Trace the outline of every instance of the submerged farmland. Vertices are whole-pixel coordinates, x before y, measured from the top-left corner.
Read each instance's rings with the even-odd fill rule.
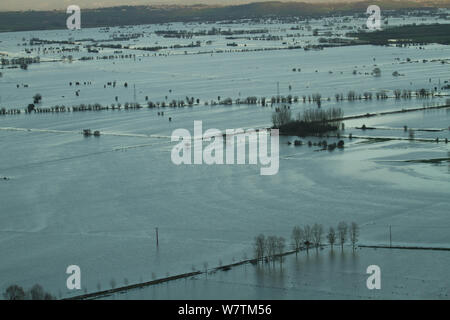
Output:
[[[286,239],[286,250],[291,250],[291,234],[293,225],[321,224],[335,227],[340,221],[353,221],[360,226],[359,245],[388,245],[390,233],[395,246],[450,248],[450,206],[449,125],[450,46],[435,43],[379,46],[368,45],[322,46],[324,39],[340,38],[353,41],[348,32],[359,31],[366,18],[331,17],[324,19],[230,21],[211,23],[177,23],[104,28],[1,33],[0,122],[0,256],[0,290],[14,283],[28,289],[37,282],[59,299],[126,286],[227,265],[254,258],[254,236],[275,234]],[[168,292],[159,285],[128,294],[133,298],[186,298],[181,286],[195,298],[203,298],[218,287],[231,295],[239,291],[243,298],[278,298],[316,297],[324,298],[339,294],[352,298],[407,298],[413,287],[416,299],[423,287],[433,297],[448,299],[448,286],[437,285],[440,279],[449,279],[441,267],[447,262],[446,252],[428,253],[365,248],[354,251],[345,245],[344,256],[331,257],[326,246],[318,259],[311,250],[309,260],[302,251],[298,261],[292,254],[283,263],[286,273],[249,263],[214,275],[195,274],[193,279],[170,282]],[[171,160],[171,134],[176,128],[193,129],[194,121],[203,120],[203,129],[270,128],[276,108],[287,108],[294,120],[308,110],[341,110],[339,124],[329,132],[301,137],[289,133],[280,137],[280,163],[278,175],[261,176],[257,165],[174,165]],[[366,264],[381,264],[388,279],[405,277],[396,256],[412,260],[417,268],[405,267],[411,276],[403,288],[394,283],[373,296],[364,289]],[[82,268],[82,291],[74,292],[66,289],[66,268],[73,263]],[[404,16],[389,17],[389,25],[446,22],[441,16]],[[322,278],[330,272],[357,275],[345,285],[345,277]],[[342,139],[346,148],[323,148],[324,143],[337,146]],[[203,288],[201,293],[192,288],[197,284]],[[260,296],[253,288],[263,286]]]

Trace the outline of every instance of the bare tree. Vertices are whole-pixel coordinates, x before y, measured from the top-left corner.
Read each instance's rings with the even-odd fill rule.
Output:
[[[282,107],[272,114],[272,119],[273,125],[276,129],[292,121],[292,117],[291,110],[285,107]]]
[[[204,270],[206,278],[207,278],[208,270],[208,262],[204,262],[203,265]]]
[[[311,244],[312,240],[312,230],[310,226],[308,225],[307,224],[304,228],[303,233],[304,237],[303,238],[305,246],[306,246],[307,254],[309,254],[309,248]]]
[[[322,241],[323,231],[323,226],[319,224],[314,224],[314,226],[312,228],[312,236],[314,244],[316,248],[316,250],[318,250],[320,246]]]
[[[343,222],[340,222],[338,225],[338,236],[339,242],[341,246],[341,250],[343,251],[343,247],[347,239],[347,235],[348,227],[347,223]]]
[[[26,294],[25,298],[27,299],[36,300],[54,300],[55,298],[53,295],[48,292],[45,291],[41,285],[37,284],[35,284]]]
[[[5,300],[24,300],[25,298],[25,292],[22,287],[21,287],[17,285],[12,285],[8,287],[3,294],[3,296]]]
[[[50,293],[46,292],[44,296],[44,300],[55,300],[56,298],[52,295]]]
[[[377,67],[373,69],[372,74],[376,77],[380,77],[381,75],[381,69],[378,67]]]
[[[333,247],[336,240],[336,235],[335,231],[333,227],[330,227],[327,236],[328,241],[331,246],[331,250],[333,250]]]
[[[269,236],[266,241],[267,254],[269,257],[270,260],[271,258],[274,264],[275,262],[275,257],[277,250],[277,242],[278,240],[276,236]]]
[[[33,96],[33,100],[35,104],[39,104],[40,103],[42,99],[42,95],[38,93]]]
[[[39,284],[35,284],[30,290],[29,293],[30,299],[35,300],[43,300],[45,296],[45,292],[43,288]]]
[[[350,241],[352,244],[353,251],[355,250],[357,241],[358,241],[359,231],[359,226],[354,222],[352,222],[350,228],[349,233]]]
[[[255,249],[255,257],[257,261],[258,262],[264,258],[266,247],[266,240],[264,235],[262,233],[255,238],[254,251]]]
[[[115,279],[111,279],[110,281],[110,285],[113,290],[116,286],[116,282]]]
[[[282,264],[283,260],[283,256],[285,249],[285,239],[283,237],[279,237],[277,238],[276,247],[276,251],[279,257],[280,261],[280,265]]]
[[[302,228],[298,226],[296,226],[293,228],[292,235],[292,239],[294,248],[296,252],[296,257],[300,249],[304,237]]]

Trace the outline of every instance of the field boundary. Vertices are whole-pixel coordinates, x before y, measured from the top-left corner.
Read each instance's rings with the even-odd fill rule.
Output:
[[[176,275],[154,280],[130,285],[115,288],[96,292],[89,293],[71,297],[61,299],[64,300],[80,300],[95,299],[103,297],[117,293],[129,290],[142,288],[167,282],[191,277],[208,273],[214,273],[218,271],[227,271],[234,267],[246,264],[256,264],[258,259],[247,259],[230,264],[213,268],[205,271],[195,271]],[[277,257],[290,255],[295,253],[297,251],[291,250],[275,256]],[[261,261],[263,262],[268,257],[264,257]],[[301,249],[298,251],[306,251],[306,249]]]
[[[444,104],[446,105],[428,106],[412,108],[405,108],[398,110],[384,111],[376,113],[369,113],[356,115],[348,116],[344,117],[340,119],[332,119],[328,121],[343,121],[357,119],[365,118],[395,114],[403,113],[420,111],[425,110],[442,109],[446,108],[450,108],[450,105]]]
[[[175,280],[183,279],[207,273],[214,273],[218,271],[228,271],[234,267],[246,264],[251,264],[253,265],[258,263],[257,259],[248,259],[209,269],[205,271],[195,271],[176,275],[150,281],[124,286],[106,290],[84,294],[61,299],[64,300],[85,300],[96,299],[104,297],[129,290],[138,289],[164,283]],[[405,246],[373,245],[358,245],[359,248],[390,249],[419,250],[449,251],[450,251],[450,248],[440,247]],[[276,257],[291,255],[296,253],[295,249],[290,251],[287,251],[282,254],[276,255]],[[261,260],[262,264],[269,257],[264,257]],[[322,244],[321,249],[330,245]],[[298,251],[306,251],[306,248],[302,248]]]
[[[410,246],[398,246],[380,245],[360,245],[357,247],[366,248],[372,248],[391,249],[395,249],[414,250],[426,250],[445,251],[450,251],[450,248],[442,247],[430,247]]]

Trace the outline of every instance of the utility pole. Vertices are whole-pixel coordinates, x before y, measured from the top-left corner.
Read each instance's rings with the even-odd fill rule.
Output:
[[[136,99],[137,101],[136,94],[136,87],[134,83],[134,104],[136,107],[136,101],[137,103]]]
[[[156,229],[156,241],[158,247],[159,245],[159,240],[158,227],[154,228]]]
[[[280,100],[280,93],[279,82],[277,82],[277,100]]]

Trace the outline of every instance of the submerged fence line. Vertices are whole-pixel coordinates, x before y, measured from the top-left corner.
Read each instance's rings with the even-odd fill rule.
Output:
[[[450,248],[442,247],[431,247],[411,246],[403,246],[395,245],[397,246],[383,245],[359,245],[359,247],[366,248],[374,248],[391,249],[395,249],[414,250],[424,250],[443,251],[450,251]]]
[[[395,114],[403,113],[420,111],[425,110],[441,109],[450,108],[450,104],[443,104],[445,105],[431,106],[427,106],[414,108],[410,108],[397,110],[386,111],[373,113],[368,113],[356,115],[346,116],[342,118],[328,120],[331,121],[341,121],[357,119],[365,118]]]
[[[94,299],[108,296],[117,293],[123,292],[129,290],[142,288],[172,281],[174,280],[183,279],[207,273],[214,273],[218,271],[227,271],[234,267],[246,264],[256,264],[258,259],[255,258],[251,259],[247,259],[236,262],[226,265],[215,267],[211,269],[204,271],[195,271],[176,275],[154,280],[130,285],[120,287],[106,290],[99,291],[66,298],[61,300],[77,300]],[[294,250],[290,250],[276,256],[281,257],[294,254],[296,251]]]
[[[264,97],[250,96],[246,98],[226,98],[218,96],[217,99],[203,100],[199,98],[189,97],[185,99],[169,99],[166,95],[166,100],[154,102],[149,100],[148,96],[145,97],[145,102],[142,104],[136,101],[134,102],[114,103],[110,105],[103,105],[99,103],[80,104],[71,106],[57,105],[46,107],[39,107],[40,100],[35,100],[35,104],[29,104],[27,108],[22,109],[18,108],[0,108],[0,115],[11,115],[37,113],[55,113],[78,112],[94,111],[115,110],[138,110],[144,108],[152,109],[167,108],[178,108],[198,106],[214,106],[251,105],[265,107],[271,107],[281,104],[289,105],[302,103],[315,104],[320,108],[322,101],[332,101],[332,98],[322,98],[321,93],[300,96],[290,94],[286,96],[280,95],[269,97]],[[438,93],[430,92],[425,90],[425,94],[418,90],[416,94],[410,94],[408,98],[396,96],[388,96],[384,91],[383,96],[376,92],[376,101],[390,99],[401,100],[399,99],[411,100],[413,96],[417,99],[425,99],[442,98],[450,96],[448,93]],[[352,102],[361,101],[375,101],[372,97],[372,93],[364,93],[364,95],[357,95],[354,92],[352,97],[349,92],[348,97],[336,95],[336,102],[348,101]],[[426,108],[432,109],[435,107],[431,106]],[[448,98],[446,103],[448,105]]]

